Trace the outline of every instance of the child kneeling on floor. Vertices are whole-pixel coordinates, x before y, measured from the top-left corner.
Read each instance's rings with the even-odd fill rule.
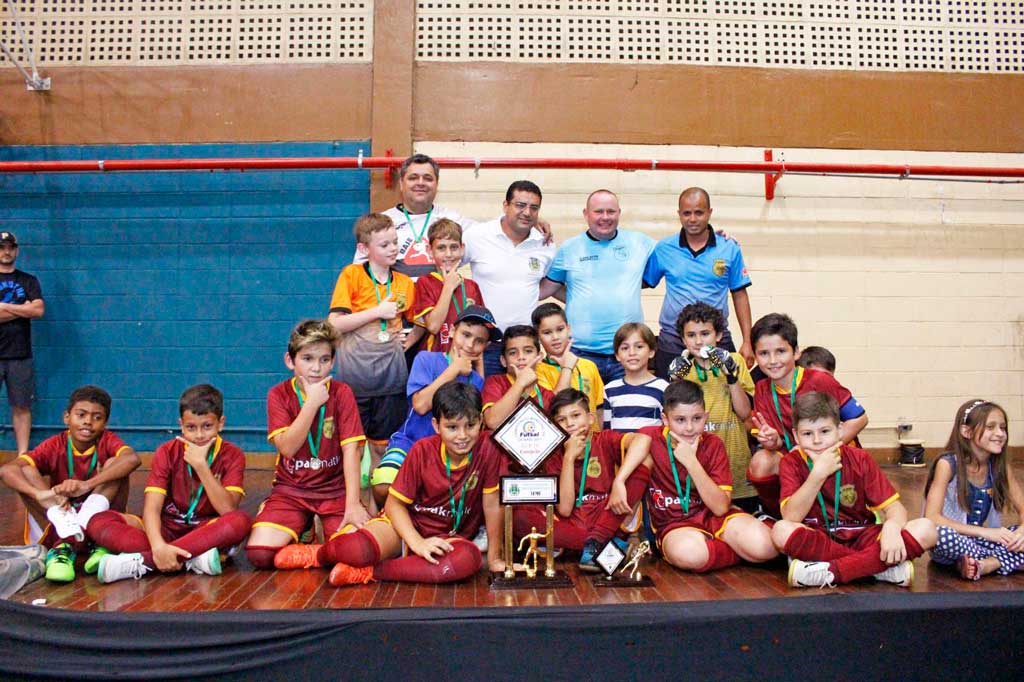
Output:
[[[487,555],[489,571],[502,571],[503,524],[498,496],[501,453],[482,428],[482,399],[474,385],[454,381],[442,385],[434,394],[431,407],[436,435],[419,440],[413,445],[389,490],[384,512],[353,532],[338,532],[325,545],[292,545],[281,550],[279,566],[323,566],[335,564],[329,579],[334,586],[375,580],[444,583],[466,579],[479,571],[482,561],[480,550],[471,542],[483,522],[490,540]]]

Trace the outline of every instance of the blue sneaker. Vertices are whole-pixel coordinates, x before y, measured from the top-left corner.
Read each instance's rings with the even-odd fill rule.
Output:
[[[583,547],[580,560],[578,566],[581,571],[593,573],[598,572],[601,570],[596,561],[596,557],[602,546],[597,540],[591,539],[586,541]]]

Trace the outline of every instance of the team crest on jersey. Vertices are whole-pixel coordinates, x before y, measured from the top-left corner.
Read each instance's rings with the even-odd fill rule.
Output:
[[[538,258],[534,257],[530,257],[528,262],[528,266],[531,271],[539,271],[541,266]]]
[[[407,298],[404,293],[400,293],[396,295],[395,300],[398,311],[404,311],[407,307]],[[408,259],[406,262],[409,263]]]
[[[840,506],[851,507],[856,503],[858,497],[856,489],[853,484],[842,485],[840,489]]]
[[[629,257],[629,252],[627,248],[623,246],[618,246],[613,249],[613,254],[616,259],[620,261],[627,261]]]
[[[715,275],[720,277],[726,275],[726,264],[725,260],[721,259],[715,259],[713,265],[713,272]]]
[[[602,467],[600,461],[595,458],[589,461],[586,473],[587,477],[591,477],[596,478],[601,476],[602,472]]]
[[[335,430],[335,424],[334,417],[326,417],[323,424],[322,432],[324,438],[330,439],[333,437]]]
[[[464,494],[470,490],[474,489],[477,486],[479,479],[477,471],[473,471],[468,478],[465,484],[464,490]]]

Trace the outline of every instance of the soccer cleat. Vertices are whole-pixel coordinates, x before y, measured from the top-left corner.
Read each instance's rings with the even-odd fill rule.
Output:
[[[76,512],[72,509],[58,506],[54,506],[47,510],[46,515],[48,519],[51,523],[56,533],[61,539],[72,538],[80,542],[85,539],[85,535],[78,521]]]
[[[592,539],[585,541],[578,566],[581,571],[594,573],[600,571],[600,568],[596,562],[596,555],[600,552],[601,546],[597,540]]]
[[[879,581],[894,584],[903,587],[912,587],[914,578],[914,568],[913,563],[909,560],[905,560],[899,563],[890,566],[882,572],[874,574],[875,579]]]
[[[809,562],[793,559],[790,564],[788,574],[788,582],[791,587],[834,587],[835,576],[829,569],[830,563],[825,561]]]
[[[480,529],[472,541],[483,554],[488,550],[488,538],[485,526],[481,525]]]
[[[373,581],[373,566],[359,567],[355,567],[342,563],[336,563],[329,576],[329,583],[333,586],[339,586],[353,584],[365,584]]]
[[[110,553],[110,551],[102,547],[96,547],[90,555],[83,567],[83,569],[86,574],[92,575],[98,573],[99,564],[102,558]]]
[[[139,579],[152,569],[146,566],[140,553],[125,553],[121,554],[109,554],[100,559],[97,575],[98,580],[102,583],[110,583],[128,578]]]
[[[216,547],[188,560],[184,564],[186,571],[191,571],[198,574],[215,576],[222,574],[222,568],[219,551]]]
[[[74,562],[76,557],[75,553],[67,543],[61,543],[47,552],[45,575],[46,579],[55,582],[69,582],[73,581],[75,577]]]
[[[322,544],[300,544],[294,543],[281,548],[276,554],[274,560],[275,568],[284,570],[313,568],[317,568],[322,566],[317,557]]]

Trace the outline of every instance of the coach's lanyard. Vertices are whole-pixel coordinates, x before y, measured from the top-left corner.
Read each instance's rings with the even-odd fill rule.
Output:
[[[684,514],[688,514],[689,510],[691,493],[691,477],[688,471],[685,482],[685,497],[680,484],[677,467],[671,442],[671,436],[667,428],[665,435],[669,461],[671,465],[675,485]]]
[[[366,269],[367,274],[371,281],[378,307],[382,301],[378,288],[378,283],[368,263]],[[392,289],[393,273],[389,267],[388,278],[386,284],[386,297],[390,300]],[[387,330],[387,322],[383,317],[380,321],[380,333],[379,337],[386,342]]]
[[[75,475],[72,438],[69,430],[67,444],[68,470],[68,479],[75,479]],[[88,480],[92,475],[97,465],[98,445],[94,447],[90,465],[83,480]]]
[[[185,514],[185,523],[191,523],[195,510],[204,491],[204,486],[201,481],[198,487],[192,496],[187,510]],[[221,445],[221,439],[217,437],[213,447],[207,458],[207,465],[212,467],[212,463]],[[191,488],[193,480],[193,470],[190,465],[186,464],[188,474]],[[189,447],[185,443],[184,448]]]
[[[316,439],[315,444],[311,433],[307,432],[307,440],[310,450],[312,458],[319,459],[319,452],[322,440],[326,403],[319,407],[319,414]],[[297,381],[293,379],[292,384],[299,403],[300,409],[304,406],[305,401],[297,385]]]
[[[778,417],[787,452],[793,448],[782,416],[777,391],[774,382],[770,382],[775,412]],[[799,372],[799,368],[794,368],[791,390],[789,395],[791,411],[791,422],[795,408],[795,395],[797,387],[797,376]]]
[[[820,489],[817,494],[817,498],[823,515],[826,531],[831,534],[834,530],[838,530],[839,520],[840,488],[841,470],[836,470],[835,475],[834,517],[835,529],[830,528],[827,509]],[[813,469],[813,460],[807,455],[806,459],[809,471]]]
[[[402,204],[401,209],[405,217],[410,229],[414,237],[414,244],[421,241],[430,223],[430,219],[433,211],[433,205],[429,210],[418,234],[414,226],[410,215],[404,206]]]
[[[578,390],[582,393],[587,393],[584,389],[584,384],[581,371],[580,372],[578,365],[571,369],[571,376],[574,372],[577,376],[577,382]],[[555,361],[550,358],[545,358],[543,362],[560,370],[561,370],[561,366]]]
[[[466,494],[465,487],[469,479],[467,475],[460,487],[460,497],[457,510],[455,504],[455,493],[452,486],[451,477],[451,467],[450,460],[447,456],[445,446],[442,442],[441,449],[441,454],[442,458],[445,462],[450,498],[450,508],[453,519],[453,528],[448,535],[454,536],[457,532],[463,516],[465,498]],[[472,451],[470,451],[467,457],[466,465],[467,469],[471,465],[472,455]]]
[[[588,469],[591,450],[592,438],[588,436],[585,449],[585,454],[583,462],[581,476],[577,498],[575,503],[575,507],[581,507],[583,499],[586,479],[588,475]]]

